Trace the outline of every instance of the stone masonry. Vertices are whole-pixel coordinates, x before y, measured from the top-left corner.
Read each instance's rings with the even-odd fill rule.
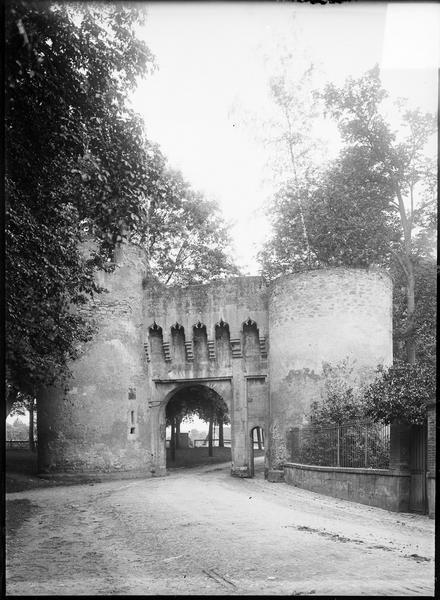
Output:
[[[214,389],[227,404],[231,420],[232,474],[247,477],[252,476],[250,431],[257,426],[263,429],[268,445],[265,471],[276,474],[285,459],[286,438],[291,428],[301,425],[312,400],[323,393],[321,378],[323,362],[335,363],[349,356],[363,372],[372,372],[379,365],[392,363],[392,286],[390,278],[383,271],[339,268],[313,271],[282,277],[268,285],[261,277],[239,277],[183,288],[164,286],[147,276],[145,257],[140,249],[125,244],[118,250],[116,271],[111,274],[99,274],[100,282],[108,291],[100,295],[89,308],[97,326],[97,334],[71,366],[72,374],[67,393],[55,388],[41,390],[38,407],[39,469],[41,473],[105,474],[125,476],[145,476],[160,475],[166,473],[165,428],[165,406],[176,392],[186,386]]]

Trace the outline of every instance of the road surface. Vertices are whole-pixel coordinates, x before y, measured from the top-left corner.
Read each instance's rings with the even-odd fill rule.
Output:
[[[232,478],[226,465],[173,470],[168,476],[161,478],[42,488],[7,494],[7,556],[6,589],[8,595],[143,595],[166,594],[239,595],[434,595],[434,522],[424,516],[396,513],[323,496],[280,483],[271,483],[263,480],[261,463],[254,479]]]

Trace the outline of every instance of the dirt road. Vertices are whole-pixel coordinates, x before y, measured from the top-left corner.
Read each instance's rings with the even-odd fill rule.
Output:
[[[423,516],[396,513],[322,496],[286,485],[266,482],[260,471],[255,479],[230,478],[229,467],[210,466],[176,471],[163,478],[44,488],[8,494],[7,595],[114,595],[191,594],[216,595],[252,594],[399,595],[434,595],[434,522]]]

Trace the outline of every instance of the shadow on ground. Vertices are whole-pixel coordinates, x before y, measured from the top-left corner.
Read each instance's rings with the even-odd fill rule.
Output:
[[[6,493],[11,493],[24,491],[37,488],[61,485],[72,485],[85,482],[71,478],[46,478],[37,476],[38,469],[37,464],[37,453],[26,449],[6,449],[6,474],[5,481]],[[167,448],[167,470],[197,467],[214,464],[222,464],[231,462],[231,448],[213,447],[213,457],[208,456],[208,447],[190,448],[176,450],[176,461],[170,461],[170,450]],[[256,458],[264,456],[264,450],[256,450],[254,454]],[[101,480],[96,477],[96,481]]]
[[[208,447],[198,447],[196,448],[180,448],[176,450],[175,459],[173,462],[171,459],[171,450],[167,448],[167,455],[166,459],[167,469],[182,468],[188,468],[213,464],[229,462],[231,461],[231,449],[226,447],[213,447],[213,456],[210,457]],[[254,457],[264,456],[264,450],[254,450]]]
[[[229,448],[213,447],[213,456],[209,456],[209,451],[208,447],[199,447],[197,448],[182,448],[176,449],[175,456],[175,461],[171,460],[171,452],[170,448],[167,448],[166,453],[167,453],[166,458],[167,469],[201,466],[211,464],[222,463],[231,461],[231,449]]]
[[[6,474],[5,481],[6,493],[10,493],[23,491],[40,487],[46,487],[55,485],[58,483],[37,476],[37,453],[26,449],[6,449]]]

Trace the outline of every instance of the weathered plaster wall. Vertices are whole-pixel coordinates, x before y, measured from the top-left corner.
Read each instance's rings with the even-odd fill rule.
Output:
[[[146,262],[142,252],[133,247],[122,246],[115,257],[118,266],[113,274],[99,274],[99,282],[109,291],[100,295],[88,308],[96,322],[98,331],[94,339],[83,348],[81,358],[71,364],[73,377],[69,382],[69,390],[65,396],[59,387],[43,391],[39,398],[38,413],[38,459],[40,472],[100,472],[123,471],[138,472],[149,475],[151,458],[146,391],[146,370],[142,344],[142,281]]]
[[[390,278],[382,272],[339,268],[334,268],[281,277],[273,283],[269,291],[269,357],[271,440],[276,447],[271,447],[272,467],[276,467],[282,464],[287,428],[302,425],[312,402],[323,394],[322,375],[323,361],[335,364],[348,357],[356,360],[355,369],[365,375],[379,364],[392,364],[392,286]]]

